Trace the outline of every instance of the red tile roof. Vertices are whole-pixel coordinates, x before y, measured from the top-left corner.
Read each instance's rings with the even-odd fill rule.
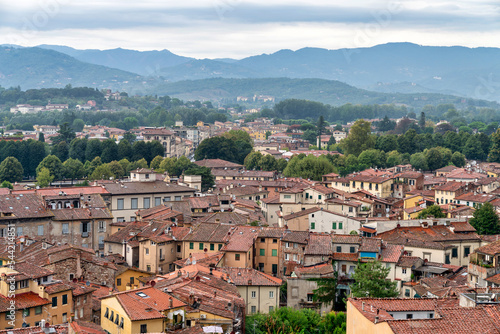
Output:
[[[404,246],[400,245],[388,244],[382,248],[381,260],[382,262],[393,263],[397,263],[403,254]]]
[[[247,268],[233,268],[225,267],[220,269],[220,271],[227,273],[236,286],[250,286],[248,285],[257,286],[282,286],[282,280],[278,278],[256,270]]]
[[[15,300],[15,308],[18,310],[36,307],[37,306],[41,306],[45,305],[50,304],[49,300],[41,297],[37,294],[33,292],[27,292],[25,293],[15,294],[14,298],[9,298],[0,294],[0,313],[7,312],[11,300]]]
[[[238,226],[232,231],[228,241],[226,245],[224,245],[221,251],[238,252],[248,252],[253,246],[258,233],[258,228],[251,226]]]
[[[480,253],[482,253],[494,256],[498,254],[500,254],[500,241],[494,241],[496,242],[492,242],[484,246],[480,247],[475,250],[475,252]]]
[[[296,275],[300,278],[304,276],[332,276],[335,270],[334,269],[331,263],[321,263],[323,264],[319,264],[311,266],[297,266],[294,271]]]
[[[332,239],[330,234],[325,234],[311,233],[309,237],[309,242],[305,249],[304,255],[332,255]]]

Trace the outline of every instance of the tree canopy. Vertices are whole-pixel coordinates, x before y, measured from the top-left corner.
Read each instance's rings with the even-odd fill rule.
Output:
[[[473,217],[469,221],[472,226],[477,230],[477,233],[490,235],[495,234],[500,234],[500,227],[499,218],[493,206],[490,202],[485,203],[473,213]]]
[[[387,277],[391,268],[387,268],[377,261],[364,263],[358,262],[353,275],[354,283],[350,286],[353,297],[366,297],[379,298],[396,297],[400,294],[397,288],[397,283],[390,281]]]

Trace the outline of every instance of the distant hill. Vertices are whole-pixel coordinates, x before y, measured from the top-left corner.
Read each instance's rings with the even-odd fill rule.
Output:
[[[296,51],[288,50],[281,50],[271,54],[256,55],[239,60],[224,58],[211,60],[207,59],[198,60],[191,58],[178,56],[166,50],[141,52],[121,49],[107,50],[76,50],[71,48],[56,46],[44,46],[72,56],[82,61],[112,67],[147,76],[155,76],[170,81],[178,81],[211,78],[267,78],[271,77],[306,78],[315,78],[341,81],[360,88],[380,90],[386,92],[431,92],[457,95],[475,98],[500,101],[500,48],[441,47],[423,46],[410,43],[390,43],[367,48],[331,50],[316,48],[304,48]]]
[[[133,87],[139,87],[143,85],[144,78],[136,74],[102,66],[81,62],[65,54],[51,50],[47,50],[39,48],[22,48],[0,47],[0,85],[4,87],[21,86],[22,89],[39,88],[60,88],[70,84],[75,87],[80,86],[85,86],[97,88],[129,89]]]
[[[119,48],[107,50],[99,50],[95,49],[79,50],[64,46],[48,45],[40,45],[41,48],[54,50],[71,56],[81,61],[123,70],[139,74],[145,76],[157,76],[159,70],[166,67],[172,67],[195,59],[186,57],[176,55],[167,50],[155,51],[138,51]]]
[[[268,95],[274,97],[277,102],[284,99],[290,98],[305,99],[330,104],[336,106],[348,103],[359,104],[403,104],[414,107],[420,108],[428,104],[436,105],[446,103],[453,103],[465,107],[469,105],[498,107],[498,103],[492,102],[470,100],[451,95],[428,93],[413,93],[409,94],[395,93],[381,93],[360,89],[338,81],[319,79],[262,78],[250,79],[233,79],[215,78],[213,79],[191,80],[162,84],[158,86],[150,93],[173,96],[186,100],[204,100],[235,101],[238,96],[251,98],[255,95]]]

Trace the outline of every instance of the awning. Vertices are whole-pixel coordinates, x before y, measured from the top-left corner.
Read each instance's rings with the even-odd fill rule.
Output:
[[[430,266],[422,266],[413,270],[421,272],[427,272],[437,274],[441,274],[451,269],[446,268]]]
[[[203,332],[206,333],[223,333],[223,331],[222,327],[218,326],[207,326],[203,327]]]

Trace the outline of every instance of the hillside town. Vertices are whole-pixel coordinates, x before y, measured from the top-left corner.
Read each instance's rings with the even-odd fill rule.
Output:
[[[292,163],[295,157],[343,157],[339,151],[319,149],[345,140],[355,123],[348,124],[341,130],[334,125],[318,136],[316,146],[303,138],[299,126],[276,124],[264,117],[251,122],[218,122],[191,127],[155,128],[140,127],[130,130],[137,142],[159,142],[164,154],[120,177],[97,177],[84,184],[57,182],[41,187],[29,182],[18,182],[0,189],[0,275],[0,333],[244,333],[256,325],[254,316],[272,314],[281,309],[307,310],[323,317],[329,314],[345,315],[343,328],[346,333],[448,333],[450,328],[479,326],[484,333],[500,332],[500,235],[498,221],[500,210],[500,163],[468,161],[462,168],[451,164],[431,171],[418,170],[410,163],[385,168],[371,167],[341,175],[334,172],[320,175],[319,179],[284,176],[281,170],[248,169],[251,154]],[[216,158],[200,158],[195,153],[203,141],[229,134],[241,133],[252,139],[251,152],[242,164]],[[102,126],[85,126],[74,138],[123,141],[126,131]],[[33,140],[43,133],[47,143],[61,135],[60,126],[34,126],[34,133],[26,133],[17,140]],[[183,169],[178,176],[162,170],[163,162],[187,156],[193,159],[195,169]],[[197,168],[209,171],[212,183],[205,185],[206,174],[188,174]],[[497,218],[490,227],[489,212]]]

